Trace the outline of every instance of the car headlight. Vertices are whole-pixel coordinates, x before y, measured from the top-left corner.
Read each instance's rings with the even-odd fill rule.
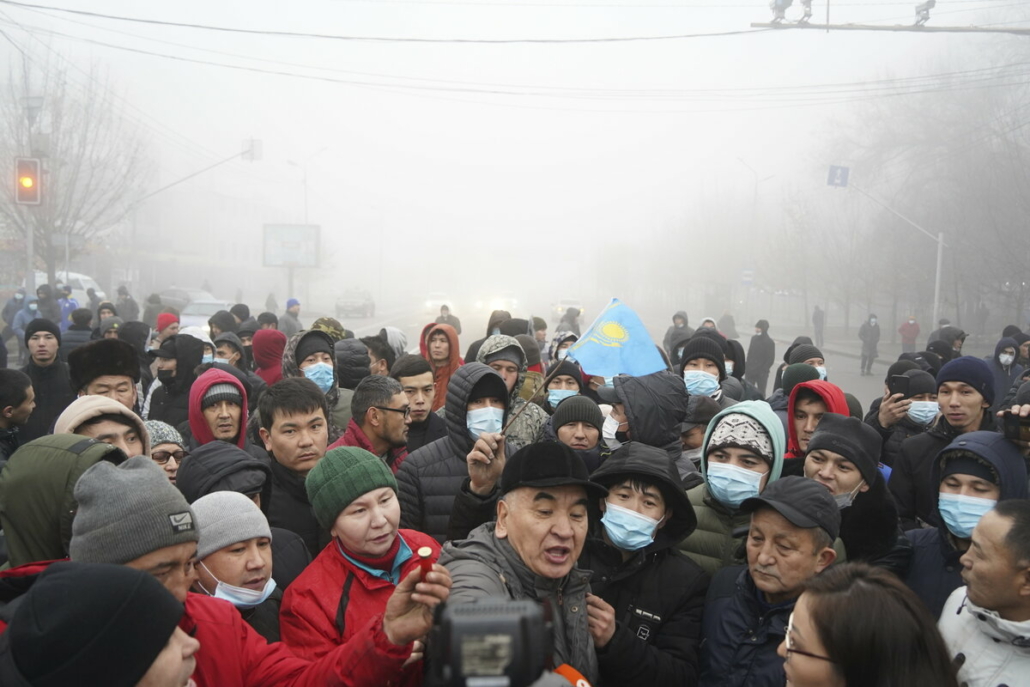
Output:
[[[425,303],[425,307],[427,308],[431,308],[432,306],[432,302],[427,300]]]

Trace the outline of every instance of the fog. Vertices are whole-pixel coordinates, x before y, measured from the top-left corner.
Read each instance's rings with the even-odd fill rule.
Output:
[[[238,289],[255,308],[273,291],[281,306],[292,295],[327,313],[342,289],[365,287],[383,308],[421,307],[428,292],[445,292],[459,314],[509,292],[519,297],[519,317],[540,313],[562,297],[582,301],[588,320],[614,295],[664,323],[673,310],[687,308],[693,320],[724,313],[802,323],[819,302],[839,324],[858,324],[874,306],[931,320],[936,245],[865,197],[826,185],[828,165],[850,165],[853,184],[950,243],[941,313],[961,317],[983,298],[998,317],[1025,324],[1025,301],[1002,289],[1006,281],[1022,281],[1028,246],[1006,233],[1022,228],[1019,175],[1013,176],[1012,207],[989,197],[992,181],[974,197],[1002,214],[987,219],[954,189],[972,189],[969,151],[990,171],[992,150],[1013,150],[1006,121],[1026,98],[1027,37],[1011,35],[750,29],[772,17],[765,2],[686,0],[677,2],[369,0],[147,3],[93,0],[87,10],[115,16],[242,29],[397,39],[372,41],[237,33],[114,20],[0,3],[0,58],[6,63],[4,97],[20,92],[46,96],[60,74],[74,100],[103,85],[115,95],[102,104],[120,116],[118,135],[139,141],[143,165],[109,228],[73,227],[88,238],[71,256],[71,269],[93,275],[110,293],[122,282],[139,298],[172,285],[198,287],[206,281],[218,297],[233,300]],[[278,222],[321,226],[320,268],[296,270],[295,293],[287,293],[286,269],[262,267],[262,226]],[[940,1],[930,26],[1030,26],[1027,5],[989,0]],[[833,2],[831,23],[912,24],[914,2]],[[21,283],[25,235],[8,213],[0,222],[7,241],[3,283]],[[248,139],[260,140],[260,160],[234,159],[143,200],[138,199],[242,151]],[[415,42],[398,39],[555,40],[596,39],[591,42]],[[993,247],[1023,257],[1003,265]],[[814,21],[825,22],[826,3],[816,1]],[[970,211],[960,219],[949,202]],[[1024,175],[1018,155],[1010,163]]]

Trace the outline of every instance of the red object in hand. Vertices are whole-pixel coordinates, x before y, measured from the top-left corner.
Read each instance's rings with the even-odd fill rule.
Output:
[[[432,547],[424,546],[417,549],[417,554],[420,558],[420,566],[422,574],[422,580],[425,581],[428,573],[432,571],[433,565],[432,556],[433,552]]]

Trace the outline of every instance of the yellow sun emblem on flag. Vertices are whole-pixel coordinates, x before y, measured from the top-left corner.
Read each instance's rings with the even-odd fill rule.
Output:
[[[607,321],[598,326],[589,338],[599,344],[604,346],[613,347],[620,347],[628,340],[629,335],[625,328],[619,323],[615,321]]]

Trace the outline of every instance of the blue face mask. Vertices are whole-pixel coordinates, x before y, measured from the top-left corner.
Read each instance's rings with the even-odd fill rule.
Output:
[[[209,364],[214,362],[214,354],[204,354],[202,357],[202,364]]]
[[[321,390],[325,394],[331,389],[334,381],[333,376],[333,367],[326,363],[320,362],[309,366],[303,370],[304,376],[314,382]]]
[[[725,361],[724,364],[727,377],[728,376],[732,376],[734,369],[734,361]]]
[[[958,538],[965,539],[971,539],[973,530],[984,514],[994,508],[997,503],[997,500],[952,494],[940,493],[938,504],[939,510],[949,531]]]
[[[605,387],[614,388],[614,377],[604,377],[604,385]]]
[[[217,580],[201,561],[205,569],[217,582],[214,593],[209,595],[229,602],[238,608],[250,608],[261,604],[276,590],[276,584],[272,577],[268,579],[263,589],[259,591],[246,588],[232,586]],[[201,585],[201,589],[207,590]]]
[[[552,409],[557,407],[560,402],[566,398],[573,396],[578,395],[578,392],[574,390],[553,389],[548,391],[548,402]]]
[[[931,423],[937,415],[939,408],[938,402],[934,401],[913,401],[909,407],[907,414],[910,419],[917,424],[922,425],[927,425]]]
[[[620,549],[627,551],[636,551],[652,543],[660,521],[645,516],[635,511],[618,506],[611,503],[606,503],[606,510],[601,520],[607,534],[613,545]]]
[[[467,411],[467,427],[472,438],[477,439],[482,433],[499,433],[502,427],[504,412],[501,408],[486,407]]]
[[[687,390],[690,395],[704,396],[710,396],[720,389],[719,381],[717,377],[706,372],[698,370],[686,370],[683,374],[685,384]]]
[[[816,366],[815,370],[816,369],[819,375],[819,379],[823,381],[827,380],[827,371],[825,366]]]
[[[230,364],[228,359],[223,358],[219,357],[215,357],[213,362],[228,365]]]
[[[706,478],[709,491],[717,501],[736,510],[745,499],[758,496],[760,492],[759,487],[764,473],[759,473],[741,468],[730,464],[709,462],[707,466],[707,474]]]

